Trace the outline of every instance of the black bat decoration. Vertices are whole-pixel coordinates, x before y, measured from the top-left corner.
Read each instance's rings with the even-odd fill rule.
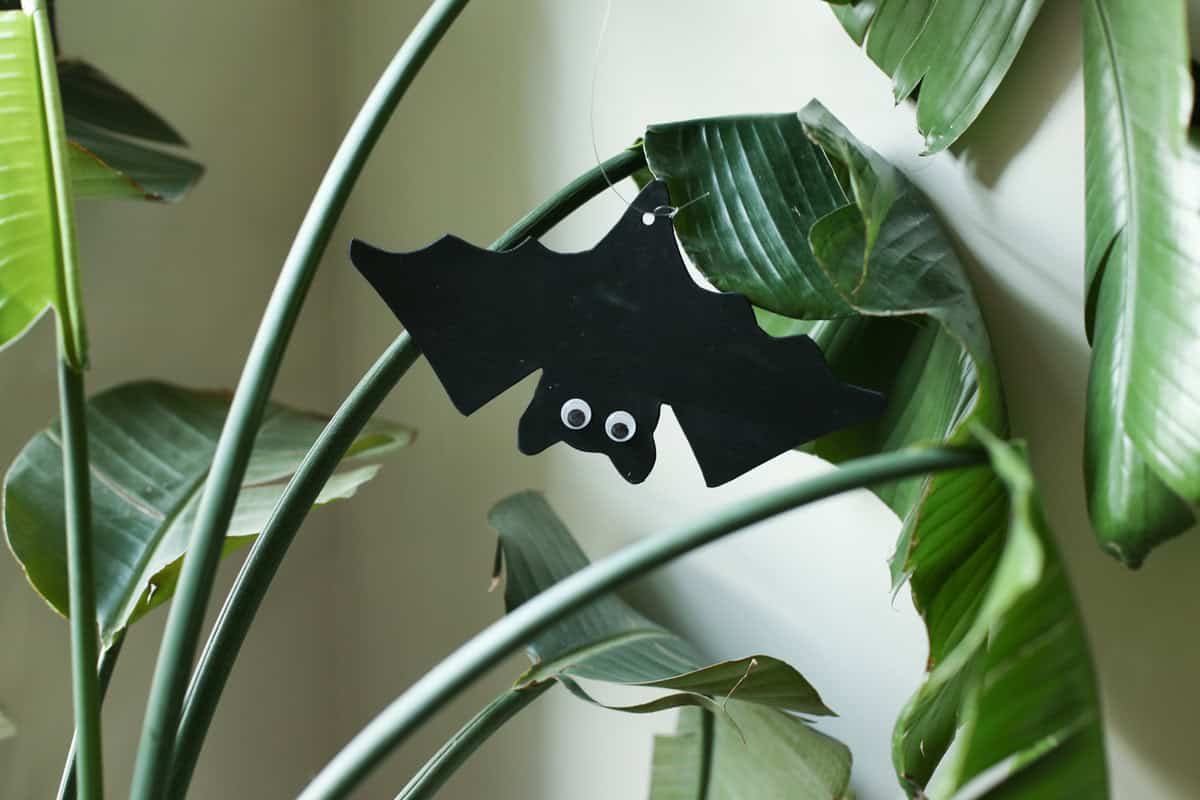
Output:
[[[666,185],[658,180],[647,186],[623,217],[592,251],[555,253],[533,238],[502,253],[483,249],[450,235],[419,251],[392,254],[355,239],[350,252],[353,263],[385,300],[426,356],[457,409],[468,416],[537,369],[543,370],[535,394],[519,423],[518,448],[530,456],[561,440],[580,451],[605,453],[622,476],[632,483],[644,481],[655,463],[654,433],[663,403],[672,406],[709,486],[718,486],[802,443],[882,414],[884,402],[880,394],[838,382],[817,345],[808,336],[771,337],[759,328],[746,297],[705,290],[690,277],[679,251],[670,217],[641,210],[669,208]]]

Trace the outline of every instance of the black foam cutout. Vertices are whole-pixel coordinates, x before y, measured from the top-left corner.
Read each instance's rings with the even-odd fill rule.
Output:
[[[836,380],[817,345],[806,336],[774,338],[759,329],[748,301],[740,295],[705,290],[687,274],[669,216],[645,216],[644,210],[670,206],[665,184],[657,181],[648,185],[614,228],[590,252],[556,253],[531,239],[504,253],[486,250],[449,235],[420,251],[392,254],[356,240],[351,245],[351,260],[387,303],[427,357],[456,407],[467,416],[536,370],[543,371],[532,401],[517,426],[519,450],[532,455],[561,440],[581,451],[605,453],[628,482],[642,482],[655,463],[654,433],[663,403],[672,407],[709,486],[720,485],[804,442],[882,414],[883,396]],[[633,417],[633,435],[623,442],[631,425],[606,424],[618,410]]]

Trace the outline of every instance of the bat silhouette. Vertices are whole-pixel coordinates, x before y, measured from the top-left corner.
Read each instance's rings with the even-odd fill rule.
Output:
[[[354,264],[382,297],[425,354],[458,411],[468,416],[537,369],[543,370],[536,391],[518,426],[518,449],[532,456],[560,440],[581,451],[604,453],[627,481],[639,484],[652,470],[656,454],[653,436],[663,403],[672,407],[709,486],[717,486],[806,441],[880,415],[885,404],[880,394],[838,382],[817,345],[807,336],[771,337],[758,327],[749,302],[742,295],[709,291],[690,278],[679,251],[670,217],[642,211],[670,206],[665,183],[650,182],[617,224],[590,252],[555,253],[533,238],[502,253],[483,249],[450,235],[419,251],[392,254],[355,239],[349,253]]]

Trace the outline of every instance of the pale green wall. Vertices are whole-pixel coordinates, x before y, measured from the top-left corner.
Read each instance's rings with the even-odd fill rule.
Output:
[[[646,123],[703,115],[796,109],[814,95],[927,189],[963,243],[990,324],[1017,433],[1029,438],[1049,510],[1077,583],[1104,686],[1117,797],[1130,800],[1200,797],[1200,773],[1189,725],[1200,710],[1197,575],[1200,535],[1168,545],[1133,575],[1095,550],[1083,513],[1079,461],[1087,355],[1082,333],[1082,103],[1076,2],[1051,0],[1004,88],[953,155],[922,159],[908,108],[892,109],[887,81],[852,47],[817,0],[617,2],[600,65],[594,130],[602,155],[634,139]],[[201,767],[196,797],[285,797],[404,686],[498,613],[499,598],[485,593],[493,541],[483,520],[489,504],[513,490],[542,487],[595,555],[724,500],[820,468],[799,456],[783,458],[718,492],[705,491],[678,432],[668,420],[659,431],[661,464],[643,487],[628,488],[601,459],[558,449],[533,459],[515,453],[513,423],[532,387],[525,385],[466,421],[457,415],[423,362],[385,404],[387,416],[417,425],[422,437],[351,505],[319,513],[305,531],[253,636]],[[84,205],[82,232],[96,361],[92,387],[152,373],[195,385],[231,385],[275,271],[324,162],[371,83],[420,12],[422,2],[137,4],[64,2],[66,48],[104,66],[179,123],[212,169],[199,190],[178,209]],[[313,292],[279,396],[329,409],[395,334],[395,322],[341,256],[351,234],[394,248],[420,246],[448,230],[485,244],[530,206],[593,163],[589,95],[602,3],[476,0],[411,91],[368,168]],[[905,594],[891,602],[885,567],[897,523],[872,497],[860,495],[787,517],[669,569],[632,595],[719,657],[764,651],[789,658],[811,677],[842,717],[827,728],[853,745],[860,797],[894,797],[886,740],[896,711],[918,679],[924,658],[923,634]],[[445,798],[627,798],[645,792],[651,732],[670,729],[670,717],[629,718],[590,709],[553,692],[486,748],[445,791]],[[0,796],[46,796],[69,727],[65,626],[30,595],[11,562],[0,567],[0,628],[9,644],[0,650],[0,702],[22,725],[22,738],[0,744]],[[0,360],[0,381],[18,400],[0,424],[0,453],[11,453],[54,409],[49,325]],[[114,788],[124,786],[161,614],[136,630],[106,718]],[[516,658],[434,722],[386,765],[360,796],[389,797],[441,739],[517,672]],[[562,249],[588,247],[622,208],[609,194],[546,239]]]

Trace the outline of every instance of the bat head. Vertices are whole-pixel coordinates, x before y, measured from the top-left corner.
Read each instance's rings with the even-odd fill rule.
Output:
[[[654,467],[656,453],[653,436],[659,420],[661,404],[643,394],[624,388],[618,376],[607,370],[574,368],[565,371],[545,368],[530,404],[520,421],[518,431],[518,446],[522,453],[533,455],[560,441],[580,451],[605,453],[619,473],[630,483],[641,483]]]

